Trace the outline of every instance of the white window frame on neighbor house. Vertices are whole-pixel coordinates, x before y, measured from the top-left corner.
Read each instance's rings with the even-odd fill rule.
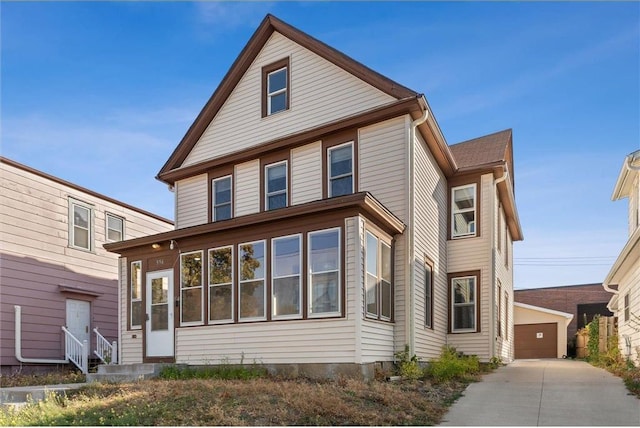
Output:
[[[453,333],[474,333],[478,331],[478,277],[474,275],[464,275],[462,276],[452,276],[449,283],[451,299],[450,313],[451,331]],[[455,285],[457,281],[472,281],[473,297],[473,301],[456,303],[455,300]],[[456,310],[472,306],[473,310],[471,319],[473,323],[472,327],[456,327]]]
[[[68,243],[69,247],[85,251],[92,252],[94,251],[94,206],[74,198],[69,197],[69,239]],[[75,211],[76,207],[82,210],[86,210],[88,219],[87,220],[87,227],[76,225],[75,218]],[[87,247],[82,246],[75,243],[76,228],[88,231],[87,232]]]
[[[271,305],[272,319],[276,320],[285,319],[298,319],[302,318],[302,273],[303,269],[302,262],[302,234],[294,234],[292,235],[278,237],[271,240],[271,295],[272,303]],[[297,303],[297,312],[286,314],[278,314],[278,305],[277,298],[278,280],[292,280],[297,278],[297,292],[298,296]],[[279,262],[278,243],[297,239],[297,253],[291,258],[296,257],[296,260],[291,270],[280,271],[279,267],[286,265]]]
[[[131,261],[130,276],[130,287],[129,294],[130,298],[129,309],[129,330],[138,330],[142,329],[142,324],[144,316],[144,311],[142,305],[142,261]],[[134,324],[133,322],[134,304],[140,305],[140,324]],[[137,293],[137,297],[134,298],[134,288]],[[138,267],[134,275],[134,266]]]
[[[212,221],[219,221],[233,218],[234,214],[233,211],[233,179],[232,175],[227,175],[225,176],[216,178],[212,180],[212,186],[211,190],[212,196]],[[229,180],[229,187],[230,197],[228,202],[223,202],[221,203],[216,200],[216,184],[225,180]],[[229,205],[229,213],[230,213],[228,218],[218,218],[217,212],[217,208]]]
[[[307,239],[308,289],[308,318],[315,318],[337,316],[342,315],[342,255],[341,228],[333,228],[314,231],[307,234]],[[336,311],[318,312],[313,312],[314,292],[314,277],[333,273],[337,274],[336,295]],[[332,234],[337,233],[337,239],[336,258],[335,263],[330,263],[334,266],[327,264],[326,268],[321,268],[316,271],[313,270],[314,265],[313,242],[314,237],[325,234]]]
[[[105,215],[105,238],[106,242],[116,242],[121,241],[125,239],[125,218],[106,212]],[[114,231],[120,234],[120,239],[111,239],[109,235],[109,231]],[[119,222],[120,228],[119,230],[110,226],[110,220]]]
[[[242,243],[238,245],[238,318],[240,322],[263,321],[267,319],[267,312],[266,308],[267,298],[267,284],[266,280],[267,272],[267,264],[268,258],[266,240],[258,240],[254,241]],[[251,282],[262,282],[263,297],[262,306],[262,315],[258,316],[246,317],[242,317],[242,297],[243,285]],[[262,276],[260,277],[243,279],[242,263],[243,263],[241,252],[243,251],[242,247],[248,245],[261,245],[263,249],[262,260]]]
[[[234,306],[235,300],[234,296],[235,292],[234,287],[234,272],[235,268],[234,257],[234,249],[233,245],[214,248],[208,250],[208,297],[209,301],[208,316],[208,324],[222,324],[234,322]],[[211,299],[214,294],[212,290],[223,287],[230,287],[231,298],[229,311],[230,317],[228,318],[212,319],[212,310]],[[223,251],[230,251],[230,266],[227,267],[230,269],[230,282],[224,282],[214,283],[211,275],[215,272],[211,263],[213,259],[212,255],[214,252]]]
[[[354,142],[350,141],[339,145],[333,146],[327,148],[327,193],[328,197],[341,196],[354,193],[355,191],[355,178],[354,171],[355,167],[354,150]],[[344,148],[349,146],[350,150],[351,169],[348,173],[338,174],[334,176],[332,174],[332,154],[336,151]],[[348,177],[351,177],[351,188],[350,192],[337,195],[333,195],[333,188],[332,183],[337,180],[343,179]]]
[[[460,238],[473,237],[477,236],[477,204],[478,198],[477,191],[477,187],[476,183],[466,185],[451,187],[451,235],[452,239]],[[467,189],[472,189],[472,196],[473,206],[469,208],[464,208],[460,209],[456,207],[456,192]],[[473,213],[473,219],[468,224],[468,229],[473,229],[470,231],[468,230],[464,232],[456,232],[456,215],[464,215],[468,213]]]
[[[187,326],[204,325],[204,318],[203,314],[204,310],[204,289],[203,284],[204,280],[203,275],[204,270],[203,267],[204,259],[202,250],[196,250],[198,251],[185,252],[180,254],[180,326]],[[183,308],[185,304],[185,300],[183,294],[187,291],[198,289],[200,290],[200,315],[199,320],[188,321],[184,321],[184,314]],[[185,286],[184,279],[184,257],[199,255],[200,259],[200,273],[199,271],[200,278],[199,285],[189,286]]]
[[[285,159],[284,161],[277,162],[264,166],[264,189],[265,199],[264,203],[265,211],[268,211],[274,209],[283,208],[288,206],[288,186],[289,188],[288,179],[288,163]],[[275,190],[270,192],[269,189],[269,170],[277,168],[281,168],[284,167],[284,188]],[[279,195],[284,195],[285,202],[284,206],[271,208],[271,202],[270,198]]]

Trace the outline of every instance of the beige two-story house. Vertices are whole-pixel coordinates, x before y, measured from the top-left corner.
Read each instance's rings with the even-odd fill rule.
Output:
[[[605,289],[613,294],[607,306],[617,318],[618,324],[619,349],[624,357],[638,364],[640,363],[640,174],[640,149],[626,156],[617,180],[612,197],[613,201],[628,198],[628,240],[615,261],[603,283]]]
[[[423,360],[437,356],[445,343],[485,361],[497,356],[506,362],[513,358],[513,283],[512,242],[523,239],[514,197],[512,133],[509,129],[449,147],[424,96],[391,80],[273,16],[267,15],[157,176],[175,191],[176,226],[173,231],[104,246],[121,255],[120,350],[123,363],[166,361],[191,364],[210,364],[228,361],[260,362],[271,366],[324,371],[328,375],[343,371],[372,375],[377,364],[394,361],[394,354],[406,346]]]

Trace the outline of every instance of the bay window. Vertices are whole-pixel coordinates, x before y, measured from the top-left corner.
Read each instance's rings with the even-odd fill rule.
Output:
[[[371,233],[367,231],[366,236],[366,279],[365,284],[366,316],[372,318],[390,321],[392,313],[393,295],[391,279],[391,247],[387,244],[383,242]]]
[[[454,238],[476,236],[476,184],[471,184],[452,188],[452,192],[451,209],[452,213],[451,220],[451,237]]]

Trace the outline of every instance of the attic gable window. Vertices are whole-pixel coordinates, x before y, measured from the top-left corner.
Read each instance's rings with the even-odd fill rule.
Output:
[[[262,118],[289,109],[290,90],[289,67],[289,58],[285,58],[262,68]]]

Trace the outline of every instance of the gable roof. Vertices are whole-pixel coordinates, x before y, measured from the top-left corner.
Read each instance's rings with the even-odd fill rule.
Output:
[[[271,14],[267,14],[216,89],[156,177],[161,180],[166,173],[181,166],[185,159],[221,108],[233,90],[259,53],[273,32],[277,32],[334,64],[383,92],[399,100],[409,98],[418,98],[420,94],[394,81],[371,69],[333,48],[280,20]]]
[[[501,164],[508,161],[509,156],[508,152],[512,138],[512,129],[508,129],[459,143],[450,146],[450,149],[455,159],[460,171],[468,169],[476,169],[482,167],[489,167]]]

